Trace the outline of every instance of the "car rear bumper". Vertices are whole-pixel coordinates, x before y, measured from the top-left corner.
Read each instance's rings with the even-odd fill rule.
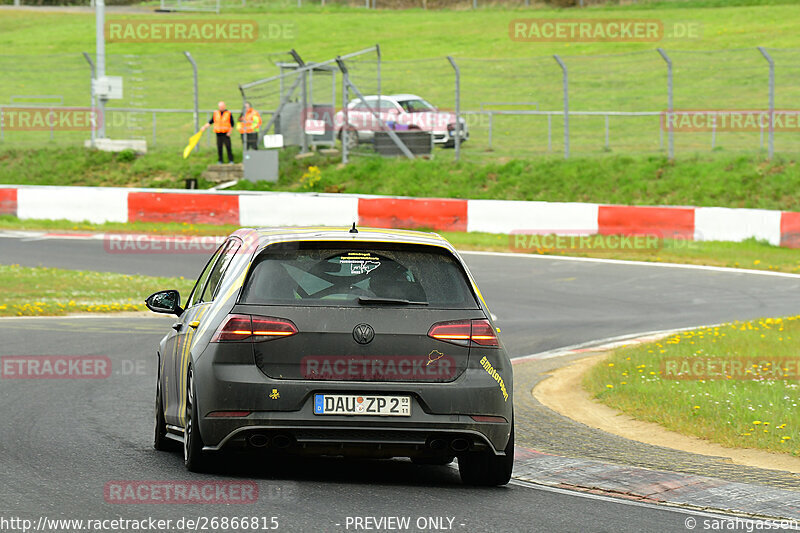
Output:
[[[447,383],[280,380],[267,377],[253,365],[215,365],[196,373],[198,407],[200,411],[199,429],[207,451],[245,447],[313,454],[404,456],[413,457],[486,450],[502,456],[510,433],[513,407],[510,372],[507,381],[508,399],[504,397],[497,383],[481,368],[468,368],[457,380]],[[314,414],[313,406],[315,393],[391,394],[411,396],[411,417],[324,415]],[[223,411],[249,411],[245,417],[208,416]],[[475,421],[472,416],[502,417],[505,421]]]
[[[454,456],[465,452],[488,451],[502,456],[510,425],[506,424],[477,424],[466,416],[442,416],[439,422],[392,424],[382,423],[372,420],[329,420],[321,421],[307,420],[285,413],[273,413],[266,419],[263,413],[255,413],[244,426],[241,420],[224,422],[216,419],[211,427],[205,419],[204,434],[213,426],[212,432],[225,435],[218,444],[204,446],[206,451],[254,449],[284,453],[319,455],[346,455],[392,457],[396,456],[415,457]]]
[[[447,130],[449,131],[436,131],[432,132],[434,144],[454,144],[456,136],[454,131]],[[461,142],[469,140],[469,132],[466,128],[466,126],[462,126],[460,133]]]

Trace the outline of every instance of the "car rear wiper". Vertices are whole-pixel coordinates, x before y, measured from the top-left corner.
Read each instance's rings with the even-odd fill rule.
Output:
[[[384,304],[415,305],[420,305],[427,306],[429,302],[423,301],[413,301],[405,299],[393,298],[371,297],[366,297],[362,296],[357,299],[360,304]]]

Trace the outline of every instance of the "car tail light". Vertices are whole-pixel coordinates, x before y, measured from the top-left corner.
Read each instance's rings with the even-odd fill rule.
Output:
[[[488,320],[484,319],[472,320],[471,337],[472,342],[482,346],[498,346],[498,340],[495,332]]]
[[[428,336],[438,340],[464,346],[469,346],[471,331],[471,321],[467,320],[461,321],[445,322],[434,324],[428,332]]]
[[[481,346],[498,346],[498,341],[494,330],[488,320],[484,319],[478,319],[474,320],[464,320],[438,323],[433,325],[428,332],[428,336],[438,340],[464,346],[469,346],[471,342]]]
[[[296,327],[290,320],[272,317],[232,314],[227,317],[225,321],[212,338],[211,342],[260,342],[295,335],[298,331]]]

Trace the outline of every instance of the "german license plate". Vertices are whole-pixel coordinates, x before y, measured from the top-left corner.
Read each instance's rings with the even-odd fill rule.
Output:
[[[411,416],[411,396],[362,395],[319,394],[315,394],[314,409],[314,415],[361,415],[384,416]]]

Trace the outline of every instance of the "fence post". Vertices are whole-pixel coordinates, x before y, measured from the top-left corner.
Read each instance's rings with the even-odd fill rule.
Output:
[[[382,79],[381,66],[382,60],[380,46],[379,44],[376,44],[377,65],[376,67],[377,71],[376,75],[377,79],[378,111],[380,113],[382,106],[382,101],[381,97],[382,93]]]
[[[96,34],[96,52],[95,56],[96,64],[96,80],[105,77],[105,36],[104,32],[105,16],[105,0],[96,0],[95,4]],[[97,100],[99,115],[99,124],[96,138],[105,139],[105,99],[98,95]]]
[[[473,9],[477,9],[478,5],[478,0],[473,0]]]
[[[382,86],[382,68],[381,70],[382,62],[382,57],[379,43],[375,45],[377,57],[377,91],[379,99],[379,109],[380,107],[381,96]]]
[[[88,53],[83,52],[83,56],[89,64],[91,72],[91,87],[90,87],[92,115],[94,119],[90,133],[91,147],[95,148],[95,135],[98,125],[98,119],[97,110],[95,106],[95,96],[93,79],[95,79],[95,67]]]
[[[665,61],[667,65],[667,79],[668,101],[668,113],[667,117],[668,123],[668,156],[670,160],[674,160],[674,124],[673,115],[674,111],[673,104],[673,73],[672,62],[671,60],[663,48],[658,48],[657,51]]]
[[[152,116],[152,124],[153,146],[156,146],[157,132],[157,118],[156,113],[157,112],[153,111]]]
[[[775,65],[773,59],[764,47],[759,46],[758,49],[769,64],[769,125],[768,148],[768,155],[769,159],[773,159],[774,149],[774,135],[775,87]]]
[[[306,119],[309,115],[308,111],[308,72],[304,70],[301,74],[302,78],[301,102],[302,108],[300,120],[300,127],[302,138],[301,153],[306,153],[309,151],[308,146],[308,137],[306,133]]]
[[[460,70],[453,57],[448,55],[447,58],[455,72],[455,112],[456,116],[455,133],[455,138],[454,142],[455,148],[455,160],[460,161],[461,127],[460,116]]]
[[[342,72],[342,95],[343,123],[341,131],[342,155],[342,164],[348,164],[348,127],[349,123],[348,108],[349,93],[348,82],[348,72],[345,68]]]
[[[568,71],[566,65],[556,53],[554,58],[561,68],[563,73],[563,91],[564,109],[563,113],[564,117],[564,153],[565,159],[569,159],[570,149],[569,126],[569,112],[568,89]]]
[[[605,116],[605,148],[607,151],[610,150],[609,133],[609,116],[607,113]]]
[[[194,119],[194,131],[195,133],[199,131],[199,106],[198,73],[197,65],[190,52],[184,51],[185,56],[192,66],[193,72],[193,83],[194,105],[193,117]],[[199,152],[199,143],[195,147],[195,152]],[[155,122],[155,116],[154,118],[154,124]],[[155,132],[154,134],[154,140],[155,138]]]

